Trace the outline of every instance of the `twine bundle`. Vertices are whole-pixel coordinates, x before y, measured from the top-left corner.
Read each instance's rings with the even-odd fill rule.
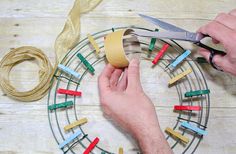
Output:
[[[21,47],[11,50],[8,54],[4,56],[0,62],[0,85],[2,90],[8,96],[17,100],[28,102],[38,100],[42,98],[47,92],[50,86],[50,82],[59,61],[60,62],[67,52],[75,46],[78,41],[80,37],[80,15],[89,11],[96,7],[102,0],[75,0],[73,7],[67,17],[66,22],[62,31],[58,36],[55,42],[56,61],[54,67],[53,67],[48,58],[41,50],[34,47],[29,46],[25,46]],[[39,72],[39,84],[32,89],[28,91],[22,92],[16,90],[12,84],[11,86],[9,79],[12,68],[18,64],[24,61],[28,61],[29,60],[37,60],[40,69]]]

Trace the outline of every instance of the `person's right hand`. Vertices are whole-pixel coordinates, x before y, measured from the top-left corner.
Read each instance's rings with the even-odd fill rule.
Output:
[[[218,67],[224,71],[232,74],[236,76],[236,9],[235,9],[228,13],[229,14],[224,13],[220,13],[214,20],[199,29],[198,32],[208,35],[212,37],[214,43],[222,43],[227,53],[225,56],[217,55],[214,56],[213,61],[216,65]],[[200,54],[205,57],[205,59],[209,60],[210,52],[207,50],[202,48],[198,50]]]
[[[146,94],[145,94],[141,85],[140,79],[139,60],[137,59],[132,59],[128,67],[125,71],[114,67],[110,64],[107,65],[99,77],[99,89],[100,99],[101,105],[105,114],[110,117],[115,121],[135,138],[138,142],[143,154],[168,154],[172,153],[172,152],[160,128],[158,120],[155,109],[153,104]]]

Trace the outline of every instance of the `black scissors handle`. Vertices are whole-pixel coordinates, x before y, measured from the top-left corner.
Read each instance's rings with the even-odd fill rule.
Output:
[[[213,61],[213,58],[216,54],[224,56],[227,54],[223,51],[219,50],[218,50],[204,44],[199,41],[200,42],[196,42],[195,44],[200,47],[201,47],[210,51],[209,61],[212,67],[218,70],[223,71],[217,67]]]
[[[218,50],[204,44],[199,41],[199,42],[194,43],[198,46],[208,50],[211,52],[214,52],[214,54],[218,54],[223,56],[227,54],[223,51],[219,50]]]

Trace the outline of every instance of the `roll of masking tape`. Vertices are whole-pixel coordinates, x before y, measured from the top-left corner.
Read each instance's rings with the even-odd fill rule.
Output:
[[[115,67],[121,68],[126,67],[129,65],[129,61],[133,58],[138,58],[140,57],[141,49],[140,44],[137,37],[133,35],[131,35],[132,29],[126,29],[124,30],[119,30],[111,33],[106,36],[104,45],[105,47],[105,51],[106,57],[109,63]]]

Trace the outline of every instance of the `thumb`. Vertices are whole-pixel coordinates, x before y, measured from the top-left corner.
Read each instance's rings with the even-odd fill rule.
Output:
[[[222,69],[224,69],[224,56],[217,54],[215,55],[214,55],[213,59],[213,63],[218,67]],[[200,54],[209,62],[210,53],[211,52],[205,49],[201,48],[199,50],[199,54]]]
[[[138,90],[142,90],[141,84],[140,81],[140,76],[139,59],[134,58],[134,59],[131,60],[129,65],[128,68],[128,83],[127,90],[133,90],[131,91]]]

